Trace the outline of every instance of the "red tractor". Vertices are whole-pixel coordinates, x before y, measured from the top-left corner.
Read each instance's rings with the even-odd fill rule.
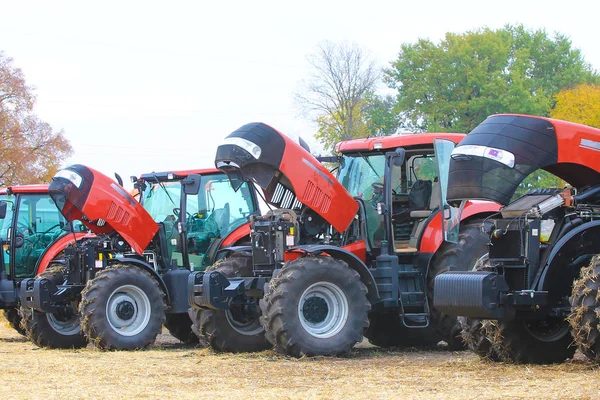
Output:
[[[248,180],[261,187],[266,203],[278,207],[265,215],[252,217],[251,251],[239,251],[205,271],[191,274],[189,290],[192,320],[198,333],[215,349],[226,351],[255,351],[272,347],[294,356],[347,354],[364,335],[379,346],[393,346],[415,342],[421,336],[433,341],[445,340],[452,346],[456,345],[456,318],[447,316],[430,307],[431,285],[435,276],[447,270],[471,268],[486,251],[487,238],[478,228],[482,219],[499,209],[497,204],[484,202],[469,203],[464,207],[462,229],[458,231],[457,213],[446,204],[447,170],[451,148],[465,136],[460,134],[421,134],[354,140],[340,144],[338,180],[311,155],[306,145],[299,145],[271,127],[261,123],[251,123],[233,132],[217,150],[216,167],[228,174],[235,189]]]
[[[20,324],[18,289],[21,281],[44,272],[49,265],[63,263],[62,254],[67,244],[87,235],[85,228],[81,223],[68,224],[52,201],[48,193],[48,185],[26,185],[24,186],[11,186],[0,190],[0,243],[2,247],[2,254],[0,276],[0,305],[9,324],[21,334],[26,334],[26,329]],[[49,314],[44,323],[51,329],[62,331],[70,329],[70,321],[61,319]]]
[[[496,201],[504,206],[483,225],[488,236],[489,254],[482,258],[473,271],[449,272],[436,276],[434,306],[443,313],[462,316],[463,333],[471,349],[480,355],[491,359],[525,363],[550,363],[561,362],[573,356],[577,345],[590,358],[600,362],[600,297],[598,285],[600,272],[597,258],[590,264],[594,254],[600,253],[600,130],[564,121],[524,115],[495,115],[489,117],[460,142],[452,152],[449,168],[448,199],[458,202],[464,198]],[[550,172],[570,184],[569,188],[549,188],[532,190],[514,200],[516,189],[528,175],[540,169]],[[464,265],[463,271],[472,266]]]
[[[164,324],[173,336],[187,343],[197,342],[198,338],[191,330],[191,322],[187,314],[188,307],[187,282],[191,271],[203,270],[224,253],[224,248],[248,243],[249,230],[248,217],[257,211],[257,202],[253,187],[245,184],[235,193],[226,175],[215,169],[153,173],[133,179],[141,195],[139,203],[121,186],[106,176],[86,166],[73,165],[57,173],[49,187],[49,193],[61,212],[68,221],[80,220],[96,237],[81,240],[65,249],[65,266],[41,277],[22,281],[20,294],[23,307],[32,309],[31,318],[35,322],[51,314],[81,320],[82,332],[77,339],[61,337],[46,345],[50,347],[82,347],[89,341],[103,349],[140,349],[152,344]],[[48,335],[48,331],[40,331],[38,335]]]

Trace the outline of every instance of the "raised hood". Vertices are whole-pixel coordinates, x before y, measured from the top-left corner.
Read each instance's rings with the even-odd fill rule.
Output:
[[[519,184],[530,174],[539,169],[543,169],[559,177],[578,189],[593,185],[600,184],[600,164],[597,160],[600,155],[600,130],[569,122],[524,115],[497,115],[489,117],[472,131],[456,147],[451,156],[447,199],[451,201],[470,199],[492,200],[501,204],[508,204]]]
[[[243,126],[226,137],[225,143],[218,147],[215,162],[216,167],[228,174],[235,189],[242,180],[252,180],[262,188],[267,202],[279,208],[301,209],[301,203],[312,209],[341,233],[347,228],[358,210],[358,204],[329,171],[304,148],[273,128],[263,123],[251,123]]]
[[[158,230],[158,225],[141,205],[122,187],[105,175],[89,167],[81,165],[73,165],[57,172],[49,186],[49,193],[60,211],[68,221],[80,220],[93,232],[97,234],[117,232],[132,248],[135,252],[141,255]]]

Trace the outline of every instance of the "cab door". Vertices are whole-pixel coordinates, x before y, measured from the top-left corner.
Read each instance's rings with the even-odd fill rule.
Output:
[[[442,225],[443,237],[445,241],[456,243],[458,240],[458,233],[460,225],[460,208],[451,206],[447,201],[448,180],[449,172],[449,166],[452,152],[456,143],[446,139],[434,139],[434,147],[436,158],[437,170],[440,188],[439,192],[441,197],[440,202],[442,210]]]

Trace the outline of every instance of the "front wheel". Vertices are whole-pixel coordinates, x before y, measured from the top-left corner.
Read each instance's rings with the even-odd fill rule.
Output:
[[[80,307],[82,318],[82,329],[91,341],[98,347],[105,350],[130,350],[146,348],[153,343],[160,332],[165,321],[165,303],[164,294],[157,282],[149,273],[137,267],[129,265],[115,265],[98,273],[95,278],[89,281],[83,291]]]
[[[26,331],[21,325],[21,317],[17,308],[4,309],[3,314],[5,318],[8,322],[11,328],[15,329],[20,335],[26,336]]]
[[[36,345],[40,347],[58,348],[62,349],[87,347],[88,342],[82,331],[80,323],[80,314],[73,312],[56,313],[56,314],[40,312],[29,308],[20,307],[19,312],[21,323],[21,327],[26,333],[27,338]],[[61,284],[64,280],[64,267],[53,267],[38,275],[36,279],[47,279],[51,281],[55,284]],[[73,311],[77,309],[76,304],[72,305]]]
[[[259,321],[259,309],[255,302],[237,303],[231,302],[229,310],[219,310],[191,308],[188,310],[190,318],[194,324],[193,329],[200,339],[200,343],[208,343],[213,350],[237,353],[262,351],[273,347],[265,338],[265,332]],[[227,277],[233,277],[252,276],[252,261],[251,257],[235,253],[228,258],[219,261],[205,271],[218,271]]]
[[[572,310],[568,320],[571,326],[571,333],[578,348],[585,356],[596,363],[600,363],[600,257],[597,255],[592,258],[590,265],[580,271],[579,278],[574,281],[570,302]]]
[[[495,332],[496,321],[486,320],[482,320],[474,318],[460,317],[458,318],[462,331],[462,338],[468,349],[475,353],[482,359],[492,361],[500,361],[500,357],[494,347],[492,333]]]
[[[349,268],[346,263],[329,257],[304,257],[286,263],[269,284],[269,288],[260,304],[262,313],[261,322],[267,333],[267,338],[271,339],[278,350],[295,357],[324,355],[335,356],[348,355],[355,344],[362,340],[363,333],[369,325],[368,313],[370,309],[370,304],[366,297],[367,291],[357,272]]]
[[[172,336],[179,340],[183,343],[187,345],[199,344],[199,339],[192,330],[192,322],[189,316],[184,313],[180,314],[167,314],[166,319],[164,325]]]

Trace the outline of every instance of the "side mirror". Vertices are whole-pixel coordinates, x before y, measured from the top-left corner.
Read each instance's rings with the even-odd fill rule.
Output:
[[[405,157],[405,149],[403,148],[397,148],[394,153],[393,152],[392,159],[393,165],[399,167],[403,165]]]
[[[187,195],[194,195],[199,193],[201,180],[201,176],[197,174],[191,174],[186,178],[182,180],[182,184],[184,189],[184,193]]]
[[[0,219],[4,219],[6,217],[7,207],[7,202],[5,201],[0,201]]]

